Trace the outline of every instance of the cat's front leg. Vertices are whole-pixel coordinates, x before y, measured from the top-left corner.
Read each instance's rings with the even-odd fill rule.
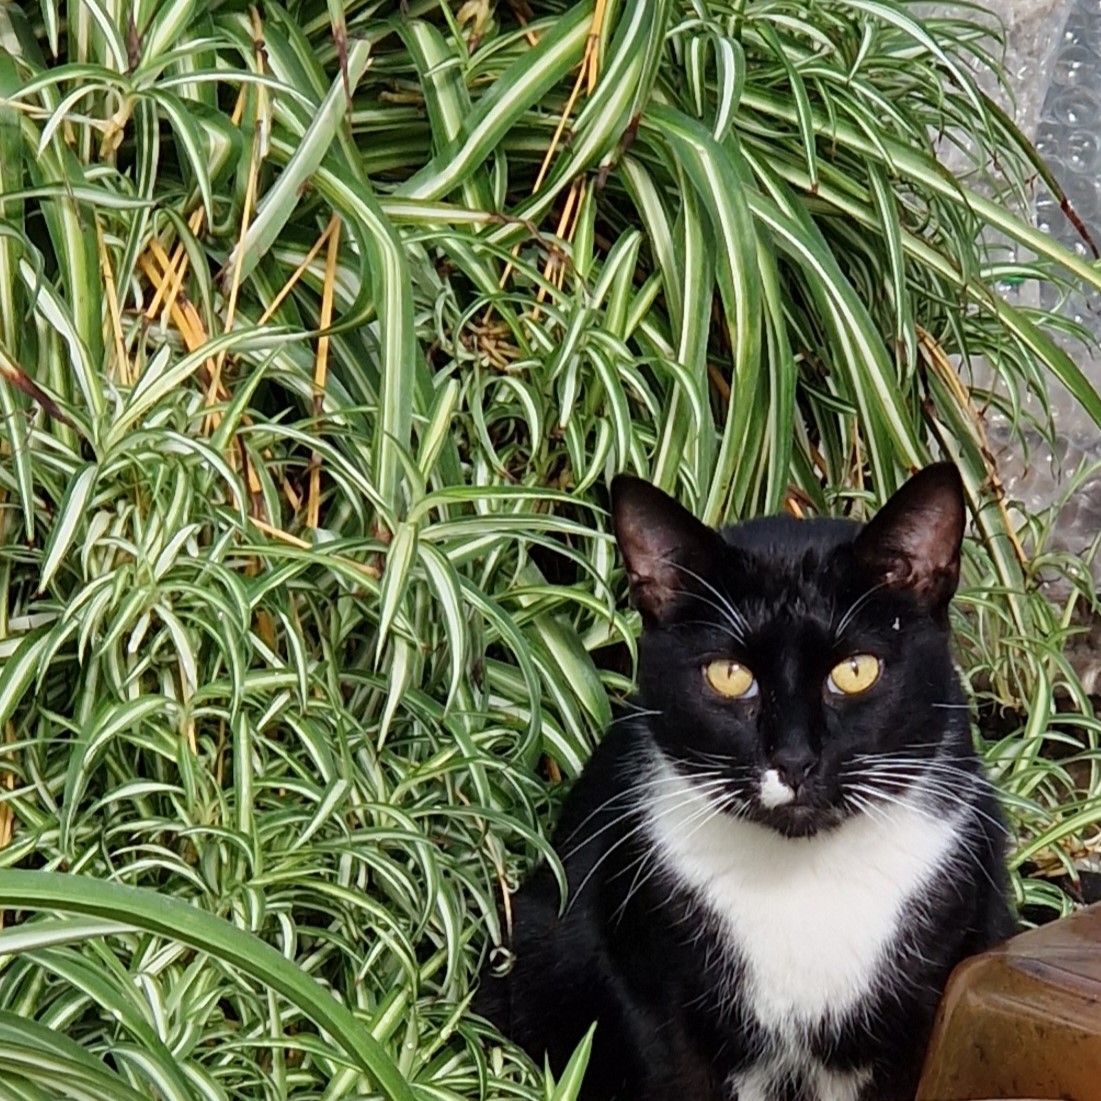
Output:
[[[725,1101],[776,1101],[771,1071],[767,1064],[759,1064],[751,1069],[743,1070],[729,1076],[726,1083]]]
[[[815,1072],[819,1101],[876,1101],[876,1096],[873,1086],[871,1070],[866,1068],[840,1071],[821,1066]]]
[[[869,1068],[839,1071],[817,1063],[797,1071],[778,1063],[760,1062],[752,1067],[733,1074],[726,1080],[725,1101],[883,1101],[874,1093],[873,1074]]]

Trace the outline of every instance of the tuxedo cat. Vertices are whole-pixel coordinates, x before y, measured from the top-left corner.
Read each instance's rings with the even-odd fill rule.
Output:
[[[1004,868],[1005,831],[995,797],[972,748],[967,706],[950,654],[947,609],[956,587],[965,514],[961,480],[952,464],[936,464],[915,475],[865,527],[848,521],[767,517],[714,533],[657,488],[623,475],[612,483],[614,529],[642,621],[637,708],[613,725],[567,799],[554,839],[569,882],[565,904],[549,868],[539,868],[512,901],[511,971],[485,973],[474,1009],[559,1072],[593,1020],[598,1022],[583,1097],[597,1101],[903,1101],[912,1097],[939,994],[956,963],[1013,932]]]

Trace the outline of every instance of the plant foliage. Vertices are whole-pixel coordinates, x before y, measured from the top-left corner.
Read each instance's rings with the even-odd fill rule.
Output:
[[[971,74],[997,68],[997,41],[964,18],[922,21],[900,0],[603,0],[553,3],[339,0],[257,4],[187,0],[47,0],[0,6],[0,896],[0,1096],[194,1099],[548,1097],[550,1085],[463,1014],[468,985],[506,889],[541,852],[561,778],[576,775],[629,684],[635,632],[603,512],[607,476],[632,468],[672,491],[711,523],[773,510],[863,515],[915,466],[943,454],[961,464],[974,520],[959,615],[962,665],[1001,732],[988,746],[1019,831],[1016,884],[1024,901],[1068,904],[1041,874],[1071,864],[1097,836],[1097,723],[1064,651],[1078,605],[1093,607],[1087,575],[1045,550],[1045,519],[1011,513],[984,440],[983,409],[1046,432],[1044,395],[1057,379],[1101,425],[1101,403],[1059,341],[1061,322],[1003,298],[999,285],[1024,279],[1101,290],[1101,271],[1011,214],[1043,166]],[[936,161],[935,142],[958,142],[972,168],[954,177]],[[1058,607],[1038,587],[1052,569],[1072,581]],[[982,358],[993,381],[979,389],[966,366]],[[555,1096],[572,1097],[584,1053]]]

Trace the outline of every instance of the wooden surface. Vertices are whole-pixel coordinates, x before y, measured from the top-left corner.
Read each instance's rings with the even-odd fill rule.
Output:
[[[941,1003],[916,1101],[968,1101],[1029,1098],[1038,1101],[1101,1101],[1101,908],[1100,904],[1046,926],[1019,935],[993,951],[964,962],[955,970]]]

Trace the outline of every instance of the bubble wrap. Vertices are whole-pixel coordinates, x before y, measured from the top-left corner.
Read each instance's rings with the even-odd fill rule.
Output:
[[[1035,141],[1081,220],[1101,246],[1101,0],[986,0],[987,18],[1001,21],[1006,33],[1005,68],[1013,97],[1008,97],[986,73],[978,76],[983,86],[1011,114],[1024,134]],[[1008,496],[1031,511],[1047,508],[1067,495],[1068,481],[1083,464],[1101,461],[1101,431],[1066,390],[1053,381],[1050,396],[1055,432],[1054,450],[1036,432],[1026,433],[1027,448],[1012,436],[1007,425],[992,414],[985,425]],[[1089,477],[1060,510],[1049,548],[1082,553],[1101,529],[1101,478]],[[1009,302],[1056,311],[1076,319],[1101,340],[1101,300],[1096,294],[1063,300],[1055,288],[1026,283],[1001,288]],[[1042,184],[1031,209],[1016,211],[1085,259],[1090,250]],[[1101,358],[1096,349],[1069,338],[1059,341],[1093,385],[1101,391]],[[979,386],[988,384],[992,374],[986,364],[973,362],[965,369]],[[964,157],[945,143],[940,156],[948,168],[962,169]],[[959,14],[958,6],[937,4],[926,11]],[[1094,575],[1101,583],[1101,560],[1094,563]]]

